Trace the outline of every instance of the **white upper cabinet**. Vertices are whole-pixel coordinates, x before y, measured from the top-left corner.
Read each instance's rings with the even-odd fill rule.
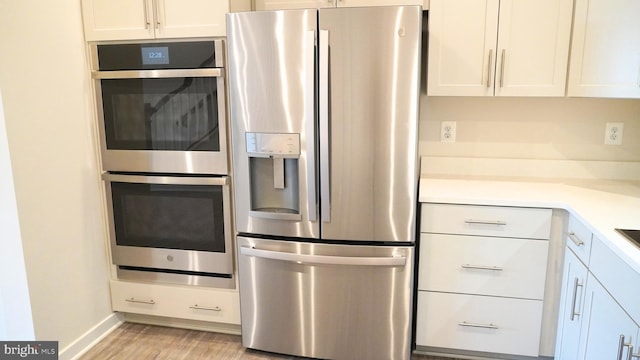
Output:
[[[82,0],[82,5],[85,33],[85,40],[90,41],[144,39],[219,36],[225,36],[225,15],[228,11],[229,5],[227,0],[86,0]]]
[[[573,0],[431,0],[429,22],[428,80],[428,95],[460,96],[564,96],[570,38]]]
[[[290,9],[313,8],[351,7],[376,6],[407,5],[424,5],[424,0],[255,0],[255,10],[271,10]]]
[[[568,96],[631,98],[640,98],[640,1],[634,0],[577,0],[576,4],[568,90]]]

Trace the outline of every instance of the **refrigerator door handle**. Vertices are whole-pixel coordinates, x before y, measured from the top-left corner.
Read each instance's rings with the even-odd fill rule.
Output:
[[[241,255],[291,262],[308,265],[341,265],[364,266],[382,266],[401,267],[406,265],[406,256],[378,257],[355,257],[335,256],[315,255],[299,254],[267,250],[258,249],[251,247],[241,246],[240,251]]]
[[[306,130],[305,134],[307,173],[308,186],[307,193],[307,204],[308,220],[313,222],[317,220],[317,206],[316,173],[315,165],[316,161],[315,142],[315,110],[313,106],[308,106],[305,110],[305,126]],[[305,93],[307,97],[306,104],[315,104],[315,90],[315,30],[306,31],[305,40],[308,47],[305,57],[305,67],[307,70],[305,76]]]
[[[320,30],[319,34],[319,128],[321,141],[320,142],[320,175],[321,197],[322,201],[321,208],[321,218],[322,222],[330,222],[331,218],[330,169],[329,149],[330,145],[329,128],[329,36],[329,30]]]

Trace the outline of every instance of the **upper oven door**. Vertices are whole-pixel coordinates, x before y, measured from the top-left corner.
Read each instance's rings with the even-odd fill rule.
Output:
[[[228,174],[227,154],[224,70],[206,57],[210,52],[203,52],[199,47],[173,48],[171,44],[153,44],[153,48],[138,45],[131,51],[132,44],[120,45],[109,45],[117,48],[96,48],[100,70],[92,73],[96,85],[103,170],[108,171],[123,171],[198,174]],[[182,59],[191,50],[201,60]],[[135,57],[139,63],[130,64],[131,60],[120,60],[128,57]],[[193,65],[191,69],[179,68]]]

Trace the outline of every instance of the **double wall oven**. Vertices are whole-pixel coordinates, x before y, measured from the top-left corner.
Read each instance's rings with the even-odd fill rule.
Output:
[[[107,200],[112,261],[116,265],[119,278],[234,288],[232,244],[231,196],[227,147],[224,40],[201,41],[96,44],[92,49],[101,154]]]

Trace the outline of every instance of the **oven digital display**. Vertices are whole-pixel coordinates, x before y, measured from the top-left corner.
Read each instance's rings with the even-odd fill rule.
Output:
[[[169,47],[141,47],[142,59],[142,65],[164,65],[169,64]]]

